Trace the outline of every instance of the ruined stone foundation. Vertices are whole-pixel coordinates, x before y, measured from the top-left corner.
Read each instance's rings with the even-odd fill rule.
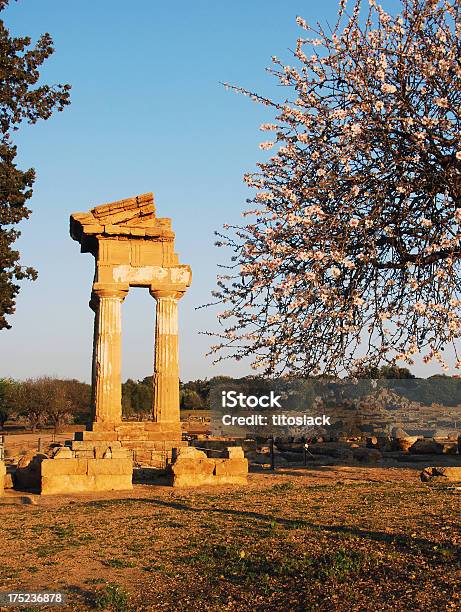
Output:
[[[91,253],[96,261],[91,294],[90,306],[94,313],[94,328],[92,374],[92,408],[91,423],[87,431],[74,439],[70,448],[82,458],[91,458],[93,452],[101,455],[110,447],[130,450],[134,463],[164,469],[171,459],[172,449],[182,447],[179,404],[178,302],[191,284],[192,276],[190,267],[180,263],[175,248],[175,235],[171,227],[171,219],[157,217],[153,194],[149,193],[99,205],[86,212],[72,213],[70,220],[70,232],[73,239],[80,243],[81,251]],[[144,287],[155,300],[156,318],[154,352],[152,422],[122,422],[121,388],[122,304],[131,287]]]
[[[247,485],[248,469],[248,462],[241,447],[228,447],[226,458],[208,458],[205,453],[192,447],[179,449],[174,455],[172,464],[168,468],[169,481],[172,486],[179,487],[185,487],[205,485]]]
[[[82,457],[78,451],[74,451],[68,446],[55,448],[51,457],[44,454],[38,454],[21,462],[15,474],[15,487],[39,493],[43,495],[56,494],[68,494],[94,492],[128,490],[132,489],[133,462],[129,451],[121,448],[107,448],[103,455],[94,449],[90,457]]]
[[[187,446],[187,442],[181,441],[181,422],[128,422],[123,422],[111,425],[94,423],[90,426],[91,430],[76,433],[74,439],[71,443],[71,448],[78,457],[83,457],[102,456],[108,448],[118,448],[128,451],[135,464],[157,468],[164,470],[171,461],[172,457],[172,449]]]

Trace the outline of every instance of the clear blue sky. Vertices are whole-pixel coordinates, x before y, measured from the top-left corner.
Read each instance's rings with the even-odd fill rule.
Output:
[[[47,374],[89,380],[92,343],[92,313],[88,306],[93,270],[93,257],[79,252],[79,246],[68,235],[69,214],[98,204],[153,190],[159,216],[172,217],[180,260],[192,266],[194,283],[180,304],[181,379],[186,380],[223,373],[243,375],[249,372],[245,365],[228,362],[215,367],[205,355],[210,341],[198,331],[215,328],[215,310],[194,310],[209,299],[215,284],[218,262],[225,263],[225,252],[213,246],[213,231],[227,222],[238,222],[249,193],[241,177],[263,157],[257,143],[267,138],[258,126],[271,117],[266,109],[224,89],[219,82],[228,81],[269,95],[278,93],[274,80],[265,71],[273,54],[288,61],[300,31],[294,20],[297,14],[309,21],[334,22],[337,0],[314,2],[291,0],[178,1],[174,3],[145,0],[122,2],[115,0],[67,2],[60,0],[19,0],[3,12],[3,20],[16,35],[30,34],[34,39],[47,30],[54,39],[56,51],[43,70],[44,81],[72,83],[72,105],[48,121],[22,128],[16,136],[20,167],[35,167],[37,174],[30,221],[23,223],[19,246],[24,264],[33,264],[40,273],[36,283],[24,283],[11,330],[0,332],[0,376],[27,377]],[[123,305],[123,378],[151,375],[155,303],[146,290],[133,289]],[[399,3],[395,0],[382,3],[393,10]]]

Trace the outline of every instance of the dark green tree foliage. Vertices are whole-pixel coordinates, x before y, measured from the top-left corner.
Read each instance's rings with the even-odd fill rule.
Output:
[[[66,424],[75,423],[84,423],[88,421],[90,413],[91,386],[74,379],[68,380],[44,376],[23,381],[0,381],[0,406],[2,394],[2,382],[5,390],[5,396],[8,401],[9,414],[8,419],[14,414],[21,421],[26,420],[34,432],[39,426],[52,425],[56,428]]]
[[[139,381],[135,381],[131,379],[122,384],[122,404],[123,416],[127,418],[136,418],[141,419],[151,414],[153,402],[152,395],[152,377],[148,377]]]
[[[36,85],[40,77],[39,69],[45,61],[54,51],[52,37],[47,33],[43,34],[33,47],[30,37],[13,37],[0,19],[0,329],[11,327],[6,318],[15,312],[15,299],[19,291],[18,281],[25,279],[35,280],[37,273],[33,268],[21,265],[19,252],[11,247],[21,233],[14,226],[31,215],[31,211],[26,204],[31,197],[35,176],[33,168],[23,171],[17,168],[15,161],[17,150],[12,141],[11,135],[24,120],[32,125],[40,119],[48,119],[55,110],[61,111],[70,101],[70,85]],[[8,5],[8,0],[0,0],[0,12]]]
[[[190,410],[203,409],[203,403],[202,399],[198,393],[193,390],[188,389],[180,391],[180,407],[183,409]]]
[[[15,414],[15,391],[17,387],[17,383],[10,379],[0,379],[0,427],[4,428],[6,421],[12,418]]]

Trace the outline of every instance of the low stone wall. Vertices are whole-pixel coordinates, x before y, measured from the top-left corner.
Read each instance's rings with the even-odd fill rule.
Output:
[[[242,448],[245,456],[249,453],[254,453],[257,449],[257,445],[256,440],[250,439],[237,438],[233,439],[229,438],[220,439],[215,437],[211,438],[202,436],[198,436],[197,439],[193,439],[189,441],[189,445],[201,450],[205,451],[208,457],[222,457],[224,452],[230,447],[238,446]]]
[[[3,495],[4,491],[4,485],[6,474],[6,469],[5,465],[3,461],[0,461],[0,495]]]
[[[89,457],[76,456],[74,451],[67,447],[57,447],[54,452],[52,457],[42,454],[38,454],[26,456],[19,462],[18,467],[14,475],[15,488],[42,494],[67,494],[132,489],[132,481],[133,463],[129,452],[123,449],[106,450],[104,456],[96,458],[94,453]]]
[[[132,489],[132,474],[133,468],[131,459],[124,458],[84,459],[68,458],[70,459],[46,459],[41,462],[41,480],[40,491],[42,495],[79,493],[124,490]]]
[[[241,447],[228,447],[225,458],[208,458],[205,453],[192,447],[177,449],[172,463],[168,468],[167,474],[171,485],[175,487],[185,487],[205,485],[247,485],[248,467],[248,462]]]

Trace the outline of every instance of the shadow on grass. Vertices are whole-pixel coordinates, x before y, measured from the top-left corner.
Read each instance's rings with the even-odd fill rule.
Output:
[[[413,455],[406,453],[399,453],[400,459],[397,458],[397,452],[394,457],[383,455],[383,460],[375,463],[357,460],[332,460],[331,464],[325,455],[325,462],[321,464],[323,455],[314,455],[315,459],[309,458],[305,466],[301,455],[298,461],[289,461],[280,465],[277,464],[277,454],[275,458],[275,470],[273,471],[266,468],[259,464],[254,464],[250,462],[249,469],[250,473],[279,474],[288,474],[290,470],[298,476],[310,476],[309,472],[326,471],[332,471],[343,468],[366,469],[387,468],[413,470],[421,471],[427,467],[438,465],[442,467],[461,467],[461,455]],[[269,456],[266,464],[270,463]],[[304,469],[307,473],[303,474]]]
[[[152,498],[148,499],[142,498],[117,500],[105,500],[84,503],[83,505],[93,507],[108,507],[114,504],[123,504],[134,503],[152,505],[182,512],[204,513],[236,517],[246,520],[251,519],[262,522],[264,527],[268,525],[276,525],[283,526],[289,529],[306,529],[317,532],[323,532],[350,537],[354,537],[392,545],[403,552],[417,551],[419,555],[423,555],[434,561],[448,563],[461,563],[461,547],[454,545],[445,545],[441,548],[440,543],[423,538],[363,529],[357,527],[340,525],[325,525],[313,523],[300,518],[296,519],[289,519],[256,512],[213,507],[201,508],[194,507],[187,504]]]
[[[76,585],[69,585],[65,587],[65,592],[67,595],[67,606],[72,606],[76,603],[72,599],[72,595],[76,596],[80,599],[88,606],[90,606],[90,609],[95,609],[96,600],[97,594],[93,591],[81,587]]]

